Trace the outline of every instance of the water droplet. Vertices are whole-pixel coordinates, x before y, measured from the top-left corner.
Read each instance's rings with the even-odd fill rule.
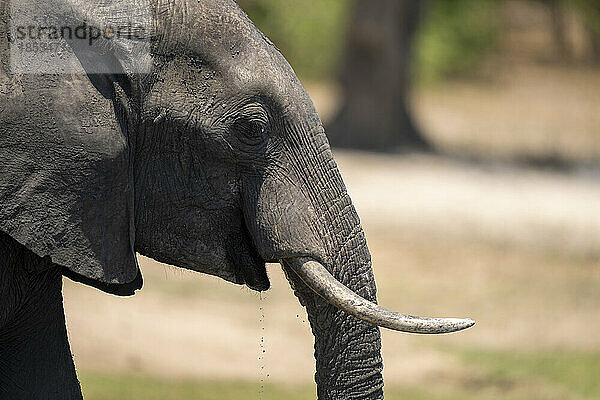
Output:
[[[265,311],[264,302],[266,299],[266,295],[264,298],[262,293],[259,293],[259,326],[262,333],[259,339],[259,347],[260,351],[258,359],[259,365],[260,387],[258,391],[258,399],[260,400],[264,399],[264,383],[269,374],[266,374],[265,355],[266,353],[264,331],[265,333]]]

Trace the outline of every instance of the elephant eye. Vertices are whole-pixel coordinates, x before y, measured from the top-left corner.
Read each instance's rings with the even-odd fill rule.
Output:
[[[243,117],[234,123],[233,129],[238,136],[239,136],[240,140],[246,144],[253,145],[259,144],[265,138],[267,131],[267,126],[266,122],[258,118],[253,118]]]

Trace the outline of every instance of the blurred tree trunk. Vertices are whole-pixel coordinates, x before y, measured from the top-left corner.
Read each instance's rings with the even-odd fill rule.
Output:
[[[407,102],[410,86],[410,64],[412,44],[419,22],[424,1],[414,0],[357,0],[348,33],[346,53],[341,78],[345,101],[340,113],[328,129],[330,140],[333,146],[385,151],[401,148],[412,148],[428,150],[430,146],[414,125]]]
[[[600,33],[593,29],[589,29],[590,49],[590,57],[592,64],[596,66],[600,66]]]
[[[587,28],[587,32],[590,46],[589,49],[589,60],[592,65],[600,67],[600,21],[596,23],[599,25],[592,25],[590,22]],[[598,12],[600,18],[600,6]]]
[[[570,45],[568,39],[567,32],[565,11],[562,3],[557,0],[551,0],[547,1],[551,17],[553,38],[558,59],[563,61],[570,59],[572,55],[570,49]]]

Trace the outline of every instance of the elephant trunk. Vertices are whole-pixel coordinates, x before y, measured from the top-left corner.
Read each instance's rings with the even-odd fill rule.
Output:
[[[361,320],[333,305],[315,292],[297,273],[296,261],[286,260],[283,264],[285,273],[296,295],[307,310],[308,316],[315,339],[316,379],[319,400],[340,399],[383,399],[383,391],[381,341],[379,327]],[[362,230],[359,224],[348,225],[339,221],[345,227],[337,227],[336,234],[345,239],[338,241],[338,249],[327,269],[335,279],[366,300],[376,303],[376,290],[370,257]]]
[[[307,309],[308,317],[315,338],[316,380],[319,400],[342,399],[383,399],[381,340],[379,327],[361,320],[334,305],[315,292],[314,285],[309,285],[299,274],[298,259],[284,259],[282,263],[285,274],[301,304]],[[376,288],[369,251],[359,218],[353,206],[323,132],[312,137],[313,142],[300,151],[293,165],[297,168],[295,174],[304,187],[303,191],[314,211],[313,231],[319,232],[323,252],[317,256],[324,269],[338,282],[369,302],[376,303]]]

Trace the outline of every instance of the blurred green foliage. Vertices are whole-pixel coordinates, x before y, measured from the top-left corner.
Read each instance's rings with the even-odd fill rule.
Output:
[[[499,29],[497,16],[499,4],[498,0],[439,0],[430,2],[423,18],[422,24],[414,44],[413,70],[419,82],[431,83],[443,78],[471,71],[479,64],[487,53],[494,49]]]
[[[276,0],[237,0],[240,5],[255,23],[282,51],[300,76],[315,80],[325,80],[334,79],[345,49],[344,42],[349,20],[354,2],[350,0],[299,0],[292,2]],[[415,48],[415,71],[419,71],[417,78],[427,81],[433,81],[446,76],[467,71],[478,63],[486,52],[493,48],[496,32],[494,17],[497,0],[439,0],[430,1]]]
[[[354,0],[297,0],[293,2],[277,0],[237,0],[240,5],[255,23],[281,50],[301,77],[314,80],[328,80],[335,79],[345,49],[344,42]],[[500,33],[499,7],[504,0],[427,0],[419,32],[415,40],[413,64],[416,79],[420,82],[431,83],[449,77],[471,72],[478,67],[487,54],[494,50]],[[539,0],[547,3],[556,2],[563,4],[566,8],[578,10],[591,31],[600,34],[600,2],[596,0]]]
[[[348,0],[296,0],[292,2],[277,0],[238,0],[238,4],[245,10],[256,25],[260,29],[271,39],[287,58],[300,76],[318,80],[329,79],[334,76],[344,51],[343,43],[352,1]]]
[[[589,29],[599,35],[600,35],[600,1],[596,0],[562,0],[563,4],[568,7],[572,7],[578,10],[582,14],[583,18],[587,25]]]

